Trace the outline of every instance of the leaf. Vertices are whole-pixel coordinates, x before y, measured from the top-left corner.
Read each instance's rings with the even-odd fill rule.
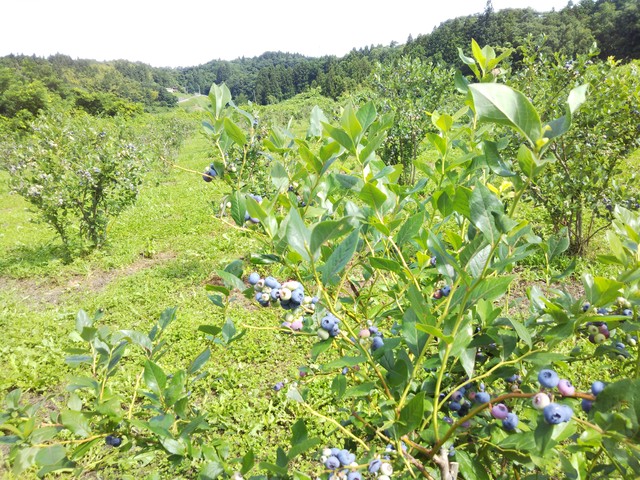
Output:
[[[277,191],[280,192],[284,191],[288,188],[290,181],[287,171],[283,165],[279,162],[275,162],[271,169],[271,181],[276,188]]]
[[[81,412],[70,410],[62,410],[60,413],[60,422],[74,434],[83,437],[88,437],[90,434],[90,427],[88,418]]]
[[[474,226],[484,234],[487,239],[492,245],[496,243],[500,235],[495,225],[493,218],[492,212],[496,212],[503,213],[503,205],[495,195],[485,186],[481,183],[477,181],[470,200],[470,219]]]
[[[516,175],[505,163],[500,156],[497,145],[497,143],[490,141],[483,141],[483,145],[484,157],[487,164],[492,171],[494,173],[500,176],[507,177],[515,176]]]
[[[328,122],[328,120],[319,106],[315,105],[311,112],[310,127],[309,125],[308,135],[314,137],[321,137],[323,131],[322,124]]]
[[[346,390],[347,384],[346,378],[343,374],[339,374],[334,377],[331,386],[331,390],[335,398],[341,398],[344,394]]]
[[[623,283],[603,277],[594,277],[590,274],[584,274],[582,280],[587,299],[592,305],[603,306],[613,302],[620,294],[621,290],[624,286]]]
[[[236,276],[224,270],[216,270],[215,272],[223,281],[226,287],[230,289],[230,290],[234,288],[243,292],[246,288],[246,286],[242,280]]]
[[[570,92],[567,100],[566,111],[565,115],[557,119],[550,122],[547,126],[548,128],[545,132],[545,137],[551,139],[555,138],[562,135],[568,131],[572,123],[572,119],[573,115],[586,100],[586,95],[588,87],[588,83],[574,88]]]
[[[345,398],[352,397],[360,397],[369,395],[370,392],[376,388],[375,383],[371,382],[366,382],[353,387],[348,388],[345,393]]]
[[[176,316],[177,307],[171,307],[164,310],[161,314],[159,322],[160,328],[164,330],[168,327],[169,324],[175,320]]]
[[[529,100],[520,92],[502,84],[494,83],[480,83],[467,86],[471,92],[477,119],[479,123],[492,123],[506,125],[514,129],[526,137],[531,145],[535,147],[542,134],[542,127],[539,115]]]
[[[492,301],[506,293],[508,287],[515,277],[513,276],[502,276],[500,277],[492,277],[483,279],[479,284],[476,284],[471,293],[469,299],[469,305],[473,305],[477,300],[484,299],[488,301]]]
[[[336,285],[339,280],[339,274],[344,268],[354,255],[358,244],[360,229],[358,228],[351,233],[346,239],[337,246],[327,260],[325,264],[322,268],[322,278],[324,283],[330,285]]]
[[[302,256],[302,258],[308,261],[310,260],[309,252],[311,240],[311,233],[304,223],[296,208],[292,208],[289,213],[286,231],[286,238],[288,243],[291,248]]]
[[[114,334],[112,341],[116,343],[124,339],[129,341],[134,344],[139,346],[148,351],[150,351],[154,348],[151,340],[146,334],[132,330],[120,330]]]
[[[373,208],[379,212],[382,208],[384,203],[387,199],[387,195],[384,193],[373,184],[371,183],[366,183],[361,189],[359,194],[359,198],[365,202],[365,203]]]
[[[238,191],[234,191],[230,197],[231,206],[230,211],[231,216],[235,223],[240,226],[244,225],[245,221],[245,214],[247,210],[245,196],[242,192]]]
[[[322,122],[324,129],[329,135],[332,138],[338,143],[344,147],[348,152],[354,155],[356,154],[355,146],[349,134],[345,130],[338,128],[334,127],[328,123]]]
[[[564,252],[568,249],[570,244],[569,240],[568,231],[567,227],[563,227],[560,232],[556,235],[551,235],[546,243],[547,249],[546,255],[547,253],[548,262],[551,263],[556,257]]]
[[[225,131],[230,138],[240,147],[243,147],[247,142],[247,137],[244,131],[230,119],[226,116],[223,121]]]
[[[530,334],[527,328],[523,324],[512,318],[509,318],[510,323],[512,324],[518,335],[531,349],[532,347],[532,339]]]
[[[400,412],[399,423],[396,423],[396,434],[399,436],[405,435],[417,429],[421,425],[424,414],[424,401],[425,393],[424,391],[420,391],[404,406]]]
[[[313,255],[320,249],[320,247],[329,241],[342,236],[350,232],[353,228],[350,217],[344,217],[339,220],[329,220],[316,224],[311,233],[310,240],[310,248]]]
[[[35,456],[35,461],[37,465],[41,467],[43,466],[54,465],[66,457],[66,452],[65,448],[61,445],[54,445],[49,447],[45,448],[39,450]]]
[[[185,390],[186,376],[186,372],[183,370],[179,370],[173,374],[164,393],[165,402],[167,406],[171,407],[180,399],[183,394]]]
[[[395,242],[399,247],[412,240],[417,236],[421,229],[424,222],[424,212],[420,212],[408,218],[402,225],[395,237]]]
[[[402,267],[397,261],[386,258],[370,257],[369,262],[372,268],[376,269],[389,271],[397,274],[402,275]]]
[[[534,437],[537,449],[537,454],[544,457],[546,452],[555,445],[555,443],[552,438],[553,436],[554,425],[550,425],[543,421],[539,421],[539,422],[534,432]]]
[[[491,480],[484,465],[477,458],[470,455],[466,451],[458,450],[456,452],[455,459],[459,464],[459,468],[465,480]]]
[[[315,447],[320,444],[320,438],[309,438],[294,444],[287,454],[287,458],[290,460],[294,459],[297,456]]]
[[[211,353],[210,349],[208,346],[192,363],[189,367],[187,373],[190,375],[196,372],[209,360]]]
[[[182,439],[175,440],[177,439],[162,437],[158,439],[166,451],[172,454],[182,456],[186,455],[186,446]]]
[[[253,467],[255,463],[255,456],[253,450],[251,450],[245,454],[242,458],[241,464],[241,468],[240,472],[242,475],[246,475]]]
[[[220,463],[215,461],[204,464],[200,471],[198,475],[198,480],[214,480],[220,478],[225,473],[224,469]]]
[[[326,351],[331,348],[332,344],[331,338],[326,340],[317,342],[312,346],[311,353],[311,357],[312,361],[316,360],[320,354]]]
[[[208,335],[215,336],[220,333],[222,329],[219,327],[211,325],[199,325],[198,330],[203,332]]]
[[[76,316],[76,329],[81,335],[83,330],[86,327],[92,327],[93,322],[88,315],[84,310],[80,310]]]
[[[150,390],[160,397],[166,386],[167,377],[163,370],[157,364],[150,360],[146,360],[145,364],[143,376],[145,383]]]

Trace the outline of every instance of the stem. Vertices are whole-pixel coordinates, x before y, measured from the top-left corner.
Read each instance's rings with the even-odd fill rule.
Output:
[[[368,452],[370,451],[370,447],[366,443],[356,436],[335,420],[320,413],[316,411],[306,403],[302,403],[302,406],[308,410],[311,413],[321,419],[332,424],[338,428],[341,432],[349,437],[353,440],[358,443]]]
[[[128,412],[128,420],[132,420],[131,419],[133,415],[133,410],[135,402],[137,398],[137,393],[140,383],[144,371],[141,371],[137,376],[135,385],[134,390]]]

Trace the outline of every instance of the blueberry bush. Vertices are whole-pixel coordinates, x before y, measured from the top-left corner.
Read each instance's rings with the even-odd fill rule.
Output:
[[[328,478],[411,478],[539,478],[540,474],[556,478],[633,477],[638,465],[636,392],[638,388],[637,315],[638,301],[638,214],[617,206],[615,229],[608,237],[614,254],[601,259],[619,269],[618,279],[583,275],[584,296],[575,298],[562,290],[529,289],[530,308],[515,315],[510,308],[510,289],[517,279],[517,263],[540,251],[549,260],[570,247],[566,236],[539,237],[519,212],[525,193],[548,172],[553,147],[572,129],[573,116],[586,99],[586,85],[577,85],[566,95],[563,116],[543,119],[524,93],[497,82],[496,71],[504,57],[472,43],[472,57],[460,55],[481,83],[457,77],[458,107],[452,114],[433,111],[430,119],[437,132],[425,135],[437,156],[417,165],[420,175],[415,183],[398,184],[403,165],[386,165],[376,154],[394,123],[391,115],[378,112],[372,102],[357,108],[347,104],[337,125],[313,118],[307,135],[279,148],[283,160],[273,163],[273,195],[258,199],[239,189],[229,196],[234,223],[262,241],[265,250],[251,253],[251,263],[279,268],[294,281],[251,274],[245,293],[264,307],[280,305],[285,321],[275,329],[304,338],[316,335],[310,361],[321,364],[319,372],[308,372],[288,390],[289,399],[299,403],[303,414],[333,425],[345,443],[342,449],[330,445],[319,453],[316,474]],[[334,376],[330,386],[339,410],[329,417],[316,406],[308,387],[316,374]],[[597,379],[564,377],[569,365],[596,359],[604,366],[613,361],[619,377]],[[502,197],[492,185],[509,182],[512,195]],[[282,465],[266,466],[274,476],[286,475]],[[574,341],[578,346],[569,352],[565,346]]]

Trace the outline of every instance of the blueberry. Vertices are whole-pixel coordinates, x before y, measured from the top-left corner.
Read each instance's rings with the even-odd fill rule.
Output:
[[[320,299],[316,296],[314,296],[313,298],[312,296],[311,303],[313,304],[317,304],[319,300]]]
[[[582,309],[583,312],[587,312],[588,311],[590,307],[590,303],[588,302],[587,302],[583,304]]]
[[[601,315],[607,315],[609,313],[607,309],[602,307],[597,309],[597,313]]]
[[[324,463],[325,467],[330,470],[334,470],[339,468],[340,466],[340,461],[336,456],[332,455],[328,457]]]
[[[434,299],[438,299],[442,298],[443,294],[443,293],[441,289],[439,289],[434,292],[433,297]]]
[[[575,389],[569,380],[564,379],[560,379],[558,383],[557,387],[560,393],[564,396],[571,396],[575,394]]]
[[[340,451],[340,449],[335,447],[331,449],[331,455],[336,456],[337,458],[337,456]]]
[[[275,384],[273,388],[276,392],[281,390],[284,386],[283,382],[279,382]]]
[[[623,313],[623,315],[631,317],[632,315],[633,317],[633,311],[630,309],[624,309],[622,313]]]
[[[555,388],[558,384],[560,380],[558,374],[554,370],[548,369],[544,369],[539,372],[538,376],[538,380],[541,385],[546,388]]]
[[[478,392],[475,397],[475,402],[481,404],[487,403],[489,402],[491,398],[488,392]]]
[[[351,462],[351,455],[349,451],[344,449],[338,453],[337,457],[340,462],[342,466],[346,466],[350,464]]]
[[[605,384],[601,381],[596,381],[592,383],[591,389],[592,393],[596,396],[600,394],[603,390],[605,388]]]
[[[433,255],[430,259],[430,265],[433,267],[435,267],[437,262],[437,258],[434,256]]]
[[[304,290],[300,288],[293,291],[292,290],[291,300],[299,304],[301,304],[304,299]]]
[[[498,419],[503,420],[507,418],[509,414],[508,408],[503,404],[497,404],[493,406],[491,410],[491,414],[494,418]]]
[[[378,328],[374,326],[370,326],[369,329],[370,334],[373,335],[378,335],[379,333],[379,332]]]
[[[122,441],[122,439],[116,436],[111,435],[107,435],[105,438],[105,443],[110,446],[117,447],[121,445]]]
[[[269,276],[265,278],[265,286],[266,286],[273,289],[273,288],[277,288],[280,286],[276,279],[274,277],[270,276]]]
[[[374,337],[372,341],[371,348],[372,351],[374,351],[378,349],[384,345],[384,342],[382,338],[380,337]]]
[[[373,459],[369,464],[368,468],[368,472],[373,474],[378,472],[382,463],[380,459]]]
[[[462,407],[460,403],[456,401],[451,401],[449,404],[449,408],[451,411],[458,412]]]
[[[541,410],[551,403],[550,400],[549,396],[545,393],[543,392],[539,392],[532,398],[532,402],[534,407],[538,410]]]
[[[502,424],[504,429],[509,431],[514,430],[517,426],[519,421],[517,415],[513,413],[507,413],[509,414],[505,417],[507,418],[502,419]]]
[[[339,335],[340,331],[339,326],[336,324],[334,324],[334,325],[330,331],[330,336],[335,337]]]
[[[594,403],[590,400],[586,399],[582,399],[581,406],[584,412],[588,413],[592,408],[593,404]]]
[[[321,322],[321,327],[325,330],[330,332],[336,324],[336,320],[334,316],[330,314],[326,314],[322,319]]]
[[[519,381],[520,380],[520,376],[517,374],[515,374],[508,377],[505,380],[509,383],[515,383]]]
[[[347,480],[362,480],[362,476],[360,472],[358,471],[350,471],[347,475]]]
[[[456,402],[460,402],[462,400],[464,393],[464,392],[460,390],[456,390],[451,396],[452,401]]]
[[[451,287],[447,285],[443,287],[442,287],[441,291],[442,295],[446,297],[447,296],[449,295],[451,291]]]
[[[256,272],[254,272],[250,274],[248,280],[249,284],[253,285],[257,284],[260,279],[260,275]]]
[[[344,366],[341,373],[344,375],[346,375],[347,374],[349,370],[348,367],[345,366],[345,368]]]
[[[555,403],[551,403],[543,409],[543,415],[546,422],[553,425],[568,421],[567,412],[564,405],[559,404]]]

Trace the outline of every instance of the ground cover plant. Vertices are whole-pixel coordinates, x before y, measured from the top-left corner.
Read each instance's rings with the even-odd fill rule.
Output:
[[[59,377],[60,391],[34,399],[9,378],[0,425],[8,466],[15,475],[100,471],[116,479],[156,469],[149,477],[251,478],[632,478],[638,468],[638,304],[640,217],[620,204],[612,208],[613,224],[606,238],[610,250],[599,259],[611,275],[584,273],[578,293],[530,287],[527,307],[514,314],[512,289],[519,280],[519,262],[538,254],[546,269],[570,247],[566,232],[541,237],[519,211],[529,190],[550,169],[550,151],[572,128],[589,98],[587,86],[578,85],[565,95],[563,116],[540,117],[539,110],[523,93],[496,81],[495,70],[504,59],[473,42],[471,56],[460,55],[475,77],[457,81],[457,103],[428,113],[433,131],[425,136],[435,157],[417,163],[417,181],[401,185],[402,164],[386,165],[376,153],[395,124],[393,117],[369,102],[357,107],[347,102],[337,120],[314,108],[308,129],[261,126],[252,113],[236,108],[224,84],[211,87],[212,109],[205,122],[207,153],[181,162],[180,181],[193,198],[162,200],[184,204],[182,212],[169,208],[153,238],[137,239],[138,252],[153,258],[157,251],[182,247],[181,264],[164,265],[162,289],[179,295],[153,294],[160,283],[144,277],[126,292],[145,289],[121,311],[118,299],[83,300],[66,324],[68,339],[53,338],[51,343],[64,346],[67,363],[76,366],[67,380]],[[181,220],[195,198],[205,218]],[[243,401],[259,411],[247,414]],[[161,209],[150,203],[145,215]],[[170,179],[161,188],[171,195]],[[181,306],[163,310],[168,301]],[[189,228],[170,227],[189,221]],[[211,303],[203,306],[205,289]]]

